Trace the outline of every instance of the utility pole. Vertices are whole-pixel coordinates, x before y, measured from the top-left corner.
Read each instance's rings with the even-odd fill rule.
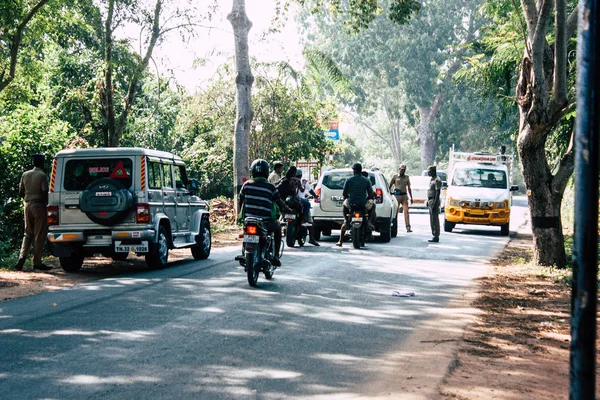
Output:
[[[579,0],[579,11],[577,58],[577,109],[575,143],[575,228],[573,256],[573,279],[571,333],[570,380],[569,399],[574,400],[594,400],[596,381],[596,341],[598,234],[598,201],[600,114],[600,39],[599,35],[600,13],[600,0]]]

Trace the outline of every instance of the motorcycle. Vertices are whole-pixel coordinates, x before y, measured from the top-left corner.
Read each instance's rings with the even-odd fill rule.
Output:
[[[289,196],[285,201],[287,206],[295,212],[293,213],[286,213],[282,215],[282,222],[285,223],[285,231],[286,245],[293,248],[296,241],[300,247],[303,247],[306,242],[306,238],[308,231],[306,227],[302,225],[303,216],[301,204],[296,198]]]
[[[254,288],[257,284],[259,274],[262,270],[267,280],[271,280],[277,267],[272,262],[275,249],[274,234],[268,232],[262,220],[250,217],[245,217],[243,227],[243,234],[242,255],[235,258],[244,267],[247,274],[248,283]],[[279,258],[283,251],[283,243],[280,250]]]
[[[368,214],[365,208],[362,206],[351,205],[350,210],[350,214],[347,215],[347,218],[350,222],[352,242],[354,248],[359,249],[360,247],[365,245],[365,241],[368,235]]]

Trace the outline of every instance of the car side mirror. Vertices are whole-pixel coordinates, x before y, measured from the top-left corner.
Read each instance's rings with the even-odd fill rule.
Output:
[[[192,178],[188,185],[188,189],[191,195],[196,195],[198,191],[199,187],[199,183],[198,180]]]
[[[515,185],[511,186],[510,189],[511,193],[513,191],[517,191],[519,190],[519,186]]]

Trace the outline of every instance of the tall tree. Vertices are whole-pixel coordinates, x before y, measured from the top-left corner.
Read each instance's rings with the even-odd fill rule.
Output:
[[[482,39],[477,45],[483,53],[471,60],[471,75],[477,83],[487,88],[496,96],[516,102],[519,117],[518,126],[517,147],[528,197],[534,244],[534,259],[537,264],[563,267],[567,263],[562,230],[561,207],[563,194],[574,169],[573,132],[575,109],[575,74],[577,15],[577,2],[573,0],[521,0],[520,4],[510,0],[487,0],[482,8],[489,21],[484,28]],[[516,88],[514,97],[510,97],[501,92],[506,85]]]
[[[516,94],[520,118],[518,139],[517,143],[526,188],[530,191],[529,204],[535,248],[534,254],[536,263],[542,265],[556,265],[560,267],[567,265],[561,221],[561,206],[563,194],[574,167],[573,147],[569,146],[568,150],[564,153],[556,170],[551,170],[546,152],[547,139],[564,117],[574,109],[574,91],[569,89],[569,78],[573,81],[574,70],[569,68],[569,60],[573,61],[575,51],[568,52],[568,42],[576,32],[577,8],[567,13],[567,0],[520,0],[525,21],[524,34],[525,49],[520,66]]]
[[[307,34],[315,40],[315,45],[328,52],[341,68],[366,95],[366,100],[359,104],[362,108],[361,113],[373,114],[377,109],[384,109],[390,122],[387,135],[395,157],[399,158],[402,150],[399,146],[401,133],[397,128],[402,116],[411,121],[417,133],[417,139],[421,152],[421,164],[425,166],[433,163],[436,157],[437,143],[434,124],[446,100],[453,76],[459,68],[476,29],[474,14],[475,2],[445,2],[433,0],[421,6],[417,3],[398,1],[374,1],[353,3],[347,12],[343,10],[333,19],[326,16],[317,20],[316,28]],[[370,13],[368,18],[361,18],[356,30],[361,30],[354,37],[338,29],[339,24],[355,21],[355,16]],[[403,11],[402,18],[396,18],[395,9],[397,5]],[[364,8],[365,4],[380,4],[374,9]],[[382,16],[383,10],[387,10],[388,19]],[[420,8],[416,15],[411,14]],[[414,8],[407,7],[415,3]],[[410,23],[406,23],[411,16]]]
[[[32,19],[49,0],[40,0],[29,9],[26,7],[32,2],[28,1],[0,2],[0,55],[2,55],[2,60],[0,60],[0,91],[4,90],[15,78],[18,56],[21,46],[25,29]]]
[[[251,92],[254,79],[251,71],[248,46],[248,34],[252,26],[251,21],[247,18],[245,0],[233,0],[232,10],[227,17],[231,24],[234,32],[236,75],[235,81],[236,85],[236,117],[234,131],[234,202],[238,210],[238,195],[244,180],[249,177],[249,137],[250,127],[253,117],[253,113],[251,101]]]

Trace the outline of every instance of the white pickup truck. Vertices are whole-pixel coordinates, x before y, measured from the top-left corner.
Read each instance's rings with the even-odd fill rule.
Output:
[[[444,231],[451,232],[456,224],[485,225],[500,226],[501,235],[505,236],[509,235],[509,225],[512,202],[512,192],[519,190],[518,186],[511,186],[511,168],[513,160],[512,155],[479,152],[475,153],[455,152],[451,148],[449,160],[450,167],[447,194],[446,192]]]

